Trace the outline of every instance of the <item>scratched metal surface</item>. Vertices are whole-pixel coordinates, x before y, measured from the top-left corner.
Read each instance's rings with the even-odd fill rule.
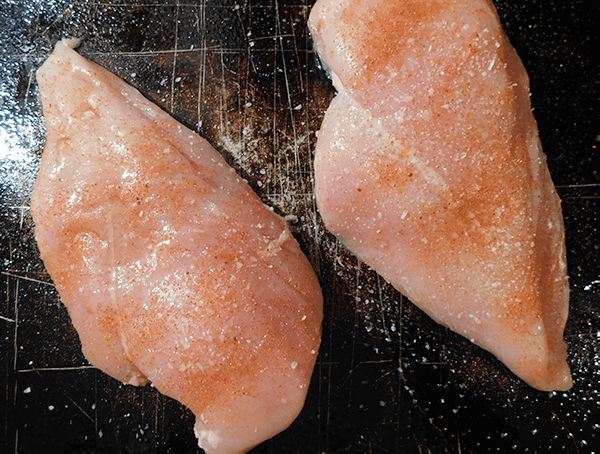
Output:
[[[28,208],[29,198],[44,143],[45,131],[34,73],[59,38],[72,35],[85,37],[80,52],[126,80],[180,121],[204,135],[252,185],[262,199],[282,214],[298,217],[293,229],[320,277],[326,298],[323,342],[305,408],[289,430],[257,447],[254,453],[426,453],[537,452],[585,453],[600,452],[600,294],[598,221],[600,184],[597,64],[598,35],[592,20],[598,11],[594,1],[496,0],[504,24],[531,75],[535,110],[553,178],[563,199],[572,290],[571,308],[566,333],[575,386],[569,393],[538,393],[513,377],[496,359],[434,323],[363,264],[358,262],[324,231],[312,195],[312,155],[319,123],[334,93],[313,52],[305,24],[313,0],[241,0],[68,2],[63,0],[1,1],[0,11],[0,453],[199,453],[192,431],[193,417],[188,411],[150,387],[140,389],[122,385],[88,365],[80,351],[78,338],[39,258]]]

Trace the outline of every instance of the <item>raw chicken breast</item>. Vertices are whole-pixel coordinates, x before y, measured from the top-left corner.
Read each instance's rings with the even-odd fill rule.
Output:
[[[143,98],[141,94],[110,73],[73,52],[74,41],[62,41],[38,73],[48,137],[30,206],[36,226],[36,236],[42,257],[79,334],[86,357],[94,365],[123,382],[141,386],[150,380],[156,388],[189,407],[197,417],[195,429],[201,447],[208,453],[243,453],[286,428],[297,416],[303,405],[319,346],[322,315],[322,296],[317,278],[283,219],[262,203],[249,187],[207,142]]]
[[[318,52],[329,67],[338,93],[326,114],[318,138],[315,162],[317,203],[326,226],[353,252],[437,321],[493,353],[518,376],[539,390],[567,390],[572,384],[563,338],[569,295],[561,206],[545,162],[530,104],[528,78],[522,64],[503,31],[493,4],[486,0],[319,0],[310,14],[309,24]]]

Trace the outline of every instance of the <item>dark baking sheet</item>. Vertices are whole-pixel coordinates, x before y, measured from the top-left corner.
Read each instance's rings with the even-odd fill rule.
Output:
[[[565,333],[575,385],[568,393],[542,393],[525,386],[492,356],[436,324],[346,251],[324,230],[312,197],[312,160],[316,131],[334,93],[313,52],[305,25],[313,0],[136,1],[83,2],[2,0],[0,10],[0,453],[199,453],[192,430],[193,415],[152,388],[125,387],[89,365],[81,354],[78,338],[39,258],[28,208],[30,194],[46,136],[34,74],[61,36],[83,36],[80,52],[123,78],[183,123],[205,136],[252,185],[263,200],[282,214],[298,217],[293,229],[319,276],[326,297],[323,342],[304,411],[288,430],[256,448],[255,453],[483,453],[487,452],[572,453],[600,452],[600,280],[598,220],[600,195],[598,73],[598,6],[595,0],[496,0],[503,24],[530,73],[534,107],[550,170],[563,201],[572,292],[570,315]]]

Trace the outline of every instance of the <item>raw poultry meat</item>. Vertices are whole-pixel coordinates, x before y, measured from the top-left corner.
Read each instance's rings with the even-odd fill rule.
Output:
[[[563,335],[568,309],[569,293],[561,208],[541,147],[529,99],[529,80],[522,64],[503,31],[496,11],[490,0],[318,0],[308,20],[317,51],[330,70],[337,94],[327,112],[318,135],[315,162],[317,204],[326,226],[352,251],[438,322],[493,353],[520,378],[539,390],[567,390],[572,384]]]
[[[40,253],[79,334],[85,356],[94,365],[123,382],[141,386],[150,381],[158,390],[188,406],[196,416],[195,431],[201,447],[208,453],[243,453],[286,428],[297,416],[303,405],[319,347],[322,316],[322,296],[317,278],[284,220],[263,204],[247,184],[206,141],[167,115],[119,78],[74,52],[75,40],[63,40],[37,73],[48,135],[31,203]]]

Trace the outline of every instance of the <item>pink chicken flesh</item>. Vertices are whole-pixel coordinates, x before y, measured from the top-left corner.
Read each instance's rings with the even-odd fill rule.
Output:
[[[41,255],[79,334],[86,357],[94,365],[123,382],[141,386],[150,380],[158,390],[188,406],[196,416],[195,431],[201,447],[208,453],[243,453],[288,427],[303,406],[319,346],[322,315],[322,296],[317,278],[284,221],[260,201],[251,189],[206,141],[170,117],[121,80],[73,51],[74,41],[62,41],[38,73],[48,137],[31,203]]]
[[[561,206],[545,162],[530,104],[528,76],[502,29],[495,8],[489,0],[318,0],[308,20],[317,50],[332,73],[333,82],[338,92],[326,114],[318,138],[315,162],[317,204],[327,227],[353,252],[437,321],[493,353],[520,378],[539,390],[567,390],[572,384],[563,337],[568,310],[569,293]]]

